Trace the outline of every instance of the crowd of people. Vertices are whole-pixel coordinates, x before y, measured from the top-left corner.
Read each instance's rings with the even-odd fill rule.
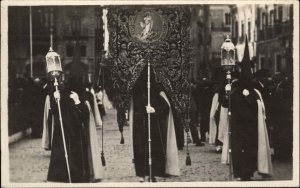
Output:
[[[192,82],[192,100],[190,118],[190,128],[193,140],[196,146],[203,146],[206,139],[206,135],[209,135],[208,144],[214,144],[216,148],[216,152],[221,153],[221,163],[226,164],[232,164],[234,177],[241,180],[250,180],[256,170],[263,176],[272,176],[272,160],[285,161],[292,160],[293,143],[293,82],[292,77],[280,72],[270,75],[269,71],[265,69],[260,70],[252,74],[249,56],[245,47],[244,59],[241,63],[241,72],[235,71],[231,73],[231,84],[227,84],[227,79],[220,83],[211,81],[205,78],[199,83]],[[200,132],[200,138],[199,140],[198,128]],[[230,94],[230,105],[229,102],[229,92]]]
[[[234,177],[241,180],[249,181],[255,171],[267,176],[272,176],[272,166],[271,155],[273,160],[291,160],[293,151],[293,86],[292,77],[281,72],[270,75],[268,70],[263,69],[252,74],[250,65],[250,61],[245,48],[245,54],[241,66],[241,72],[231,72],[231,85],[225,80],[221,82],[214,82],[204,77],[199,83],[192,79],[191,85],[190,120],[189,126],[193,142],[198,148],[207,144],[215,144],[216,152],[221,154],[221,163],[232,165]],[[24,80],[18,79],[14,85],[15,95],[9,96],[9,102],[22,107],[24,123],[32,128],[32,138],[42,138],[42,145],[44,149],[52,151],[47,180],[57,182],[98,182],[103,178],[103,169],[101,164],[100,145],[96,129],[101,128],[103,119],[107,110],[113,106],[110,102],[105,91],[100,87],[95,87],[90,83],[83,85],[79,77],[71,77],[68,82],[60,82],[59,87],[60,92],[55,91],[53,80],[44,80],[39,78]],[[173,110],[172,105],[160,84],[155,82],[153,71],[151,78],[151,106],[148,106],[146,73],[146,69],[137,81],[132,93],[132,97],[128,114],[129,124],[131,129],[133,158],[136,175],[142,178],[149,175],[149,148],[152,152],[152,181],[155,181],[155,176],[180,175],[178,159],[178,149],[183,149],[183,126],[179,125]],[[148,117],[151,113],[151,149],[148,144]],[[61,110],[61,115],[57,104],[60,100]]]
[[[91,84],[81,85],[69,83],[63,84],[60,96],[48,95],[55,92],[52,84],[37,78],[26,81],[19,79],[17,86],[18,95],[10,98],[11,102],[20,103],[24,110],[24,121],[27,125],[32,127],[32,138],[41,138],[43,132],[43,147],[47,150],[51,150],[51,160],[49,168],[48,180],[68,182],[62,139],[58,139],[61,135],[59,120],[55,99],[60,97],[62,108],[66,139],[69,156],[73,182],[89,182],[102,180],[102,173],[96,161],[100,162],[100,148],[97,137],[96,128],[101,127],[103,117],[106,113],[103,103],[103,91],[100,86],[94,90]],[[251,81],[241,84],[241,73],[232,72],[232,91],[240,90],[237,92],[232,92],[231,99],[232,114],[231,119],[232,133],[231,137],[232,161],[235,176],[248,181],[258,167],[257,162],[259,136],[257,123],[259,118],[258,105],[263,106],[263,112],[265,117],[267,137],[271,155],[273,160],[292,160],[293,139],[292,135],[293,121],[293,85],[291,77],[281,72],[271,76],[267,70],[259,70],[251,76]],[[228,100],[225,88],[226,82],[221,83],[212,81],[205,78],[200,82],[192,81],[191,85],[190,124],[190,129],[193,142],[196,146],[204,146],[208,143],[215,145],[216,151],[222,155],[220,163],[229,164],[228,141]],[[157,87],[157,91],[152,90],[153,95],[152,99],[155,116],[152,116],[152,145],[154,172],[154,176],[167,176],[166,167],[167,145],[177,154],[174,144],[166,143],[172,138],[176,146],[176,139],[173,122],[173,134],[168,133],[168,129],[161,129],[166,122],[162,121],[168,114],[170,103],[159,95],[161,88]],[[136,110],[128,115],[133,118],[130,125],[134,128],[132,134],[136,174],[142,178],[149,173],[146,157],[148,148],[147,143],[147,109],[140,108],[143,102],[146,107],[147,97],[137,97],[148,93],[140,94],[147,89],[138,88],[146,85],[141,77],[141,83],[137,82],[134,92],[134,100],[131,106]],[[245,88],[249,92],[249,96],[254,96],[247,101],[243,101]],[[172,174],[179,175],[178,168]],[[95,167],[99,172],[92,172]],[[174,165],[178,167],[177,158]],[[54,114],[53,119],[48,117]],[[98,173],[97,177],[92,176]],[[110,109],[113,104],[109,104]],[[257,104],[258,99],[261,103]],[[44,129],[42,126],[44,121]]]
[[[290,160],[292,156],[292,147],[293,103],[293,82],[292,77],[288,76],[281,72],[278,72],[273,75],[269,75],[268,70],[259,70],[253,75],[252,82],[255,89],[259,91],[263,100],[266,112],[266,122],[273,158],[279,160]],[[224,137],[224,127],[223,122],[226,122],[226,117],[228,105],[226,100],[225,85],[227,84],[212,81],[205,78],[199,83],[192,83],[192,95],[190,117],[190,126],[193,142],[198,146],[203,146],[207,135],[209,135],[208,142],[216,145],[216,150],[221,153],[222,144]],[[233,83],[238,80],[238,73],[234,72],[232,75],[232,79]],[[198,129],[199,129],[200,135],[199,137]]]
[[[47,179],[47,181],[54,182],[96,182],[102,179],[102,170],[99,141],[96,129],[102,127],[102,119],[105,114],[105,110],[112,108],[112,104],[109,100],[105,91],[99,86],[94,88],[91,83],[83,84],[82,80],[78,77],[71,77],[66,83],[59,79],[58,92],[55,89],[53,80],[48,78],[42,79],[37,77],[25,79],[18,78],[10,89],[9,104],[10,107],[17,106],[19,113],[9,113],[15,117],[19,117],[20,122],[10,122],[10,124],[14,123],[18,123],[21,129],[31,127],[31,139],[42,138],[42,148],[51,151],[51,157]],[[59,114],[58,99],[60,102],[61,114]],[[9,117],[9,122],[13,119]],[[66,163],[66,155],[68,159]],[[62,124],[63,130],[61,128]]]

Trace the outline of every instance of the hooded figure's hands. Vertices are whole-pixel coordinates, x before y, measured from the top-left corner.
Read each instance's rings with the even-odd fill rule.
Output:
[[[146,109],[147,113],[155,113],[155,109],[151,106],[146,106]]]
[[[54,91],[54,94],[53,95],[56,100],[59,99],[60,99],[60,95],[59,91]]]
[[[75,101],[75,105],[77,105],[81,103],[79,99],[79,97],[77,93],[73,91],[71,91],[70,98],[73,99],[74,103]]]

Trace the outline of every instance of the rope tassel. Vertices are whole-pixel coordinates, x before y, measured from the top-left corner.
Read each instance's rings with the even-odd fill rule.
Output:
[[[189,147],[188,146],[190,137],[189,139],[189,131],[187,127],[186,129],[186,143],[187,147],[186,154],[186,166],[191,166],[191,158],[189,152]],[[187,124],[188,126],[189,119],[187,120]]]
[[[123,133],[121,133],[121,139],[120,144],[124,144],[125,143],[123,135]]]
[[[106,166],[106,162],[103,150],[101,153],[101,158],[102,166]]]
[[[187,153],[186,160],[186,166],[191,166],[191,159],[189,153]]]

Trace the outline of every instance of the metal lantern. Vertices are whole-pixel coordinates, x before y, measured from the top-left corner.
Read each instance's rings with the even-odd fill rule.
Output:
[[[53,51],[52,47],[51,46],[46,56],[46,70],[49,75],[55,78],[57,78],[61,75],[62,71],[62,69],[60,55]]]
[[[235,65],[235,47],[234,45],[229,38],[227,34],[227,38],[221,47],[221,65],[224,69],[226,72],[226,77],[227,83],[224,89],[225,89],[226,93],[226,98],[228,102],[228,147],[229,175],[229,179],[232,179],[233,169],[232,162],[231,143],[231,95],[231,84],[232,86],[231,79],[231,72],[233,69]]]
[[[55,92],[59,93],[58,84],[59,86],[58,79],[59,77],[62,73],[61,60],[59,54],[56,53],[52,48],[52,37],[50,37],[51,39],[51,45],[49,50],[46,56],[46,70],[48,75],[54,79],[54,83],[53,83],[55,88]],[[65,137],[64,130],[62,115],[60,101],[60,97],[57,97],[56,100],[58,108],[58,112],[60,125],[61,129],[62,136],[66,162],[68,175],[69,181],[71,184],[71,175],[68,156],[67,150]]]
[[[231,41],[228,35],[227,38],[221,47],[221,65],[225,70],[226,71],[231,71],[235,65],[235,47],[233,43]]]

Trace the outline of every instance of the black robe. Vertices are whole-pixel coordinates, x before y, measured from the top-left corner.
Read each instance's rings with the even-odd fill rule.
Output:
[[[254,89],[250,87],[246,87],[241,83],[236,83],[236,87],[233,87],[231,98],[231,110],[232,114],[231,119],[231,130],[232,134],[231,138],[232,160],[233,169],[234,177],[239,177],[243,179],[250,179],[257,168],[258,137],[258,111],[257,102],[258,96]],[[245,88],[251,93],[247,96],[242,95]]]
[[[149,154],[148,150],[148,115],[146,111],[147,101],[146,74],[143,74],[138,80],[134,89],[133,94],[133,140],[134,160],[134,164],[137,176],[144,177],[145,175],[149,175],[149,169],[148,158]],[[169,112],[169,107],[163,98],[159,95],[160,89],[153,79],[151,81],[151,106],[155,108],[155,113],[151,113],[151,145],[152,167],[152,172],[153,176],[165,176],[166,153],[167,131],[167,120]],[[152,71],[152,78],[154,77]]]
[[[89,111],[86,105],[82,101],[79,105],[75,105],[73,100],[69,98],[70,93],[66,92],[61,92],[61,107],[63,123],[66,144],[69,162],[72,183],[81,182],[89,182],[89,177],[88,154],[86,133],[85,125],[86,127],[89,117]],[[57,105],[54,99],[51,95],[50,100],[52,113],[54,114],[54,131],[51,152],[51,157],[48,174],[47,180],[57,182],[67,182],[69,181],[64,149],[61,130]]]

